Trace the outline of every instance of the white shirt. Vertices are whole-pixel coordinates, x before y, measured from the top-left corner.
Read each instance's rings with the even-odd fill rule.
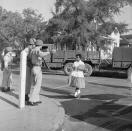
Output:
[[[84,77],[83,71],[77,70],[73,70],[71,74],[71,76],[80,77]],[[81,65],[85,65],[83,61],[82,63],[81,59],[80,61],[76,61],[73,63],[73,67],[76,68]]]
[[[6,53],[3,59],[4,59],[4,67],[7,68],[8,68],[8,66],[11,62],[13,59],[13,57],[16,55],[12,52],[8,52],[7,55]]]

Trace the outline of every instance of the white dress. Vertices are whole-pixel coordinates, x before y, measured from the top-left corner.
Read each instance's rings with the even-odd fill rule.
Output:
[[[76,68],[83,65],[84,66],[85,65],[83,61],[82,63],[81,59],[80,61],[75,61],[73,65],[73,69],[74,69],[71,73],[71,80],[70,85],[71,87],[80,88],[85,88],[85,80],[83,71],[79,70],[75,70],[78,69]]]

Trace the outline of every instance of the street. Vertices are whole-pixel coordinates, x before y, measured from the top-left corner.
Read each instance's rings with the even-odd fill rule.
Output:
[[[73,97],[74,89],[70,87],[68,87],[67,82],[68,77],[61,74],[56,75],[54,74],[43,74],[43,79],[41,95],[46,96],[50,98],[58,100],[62,105],[65,109],[66,115],[64,126],[64,130],[67,131],[105,131],[107,130],[112,131],[114,130],[118,131],[127,129],[132,130],[132,115],[131,108],[132,110],[131,103],[132,98],[131,96],[130,83],[124,78],[119,78],[101,77],[94,76],[90,77],[86,77],[86,88],[82,90],[82,94],[80,99],[78,99]],[[112,116],[112,114],[120,109],[124,108],[124,107],[127,109],[123,110],[117,114]],[[129,104],[131,106],[127,108],[126,108]],[[92,127],[95,126],[94,128]]]
[[[41,94],[41,98],[45,98],[45,96],[52,99],[57,100],[65,110],[65,118],[63,127],[64,131],[131,131],[132,129],[132,95],[131,86],[127,79],[121,74],[118,75],[108,74],[103,73],[103,75],[98,73],[97,74],[90,77],[86,77],[85,80],[86,84],[86,88],[81,91],[81,97],[80,99],[76,98],[73,97],[74,92],[74,88],[69,87],[67,83],[68,77],[63,74],[63,72],[59,71],[61,72],[43,73],[43,78],[41,91],[40,96]],[[12,90],[14,93],[19,91],[18,81],[19,75],[19,71],[14,70],[13,73],[13,85]]]

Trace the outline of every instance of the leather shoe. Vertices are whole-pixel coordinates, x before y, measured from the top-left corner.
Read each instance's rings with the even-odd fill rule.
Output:
[[[42,101],[38,101],[34,103],[41,104],[42,102]]]
[[[1,91],[4,92],[5,92],[5,88],[1,88]]]
[[[25,101],[29,101],[29,97],[27,93],[25,96]]]
[[[29,101],[28,100],[27,105],[33,106],[37,106],[39,104],[35,102],[31,102]]]
[[[11,91],[9,86],[6,90],[6,92],[7,92]]]

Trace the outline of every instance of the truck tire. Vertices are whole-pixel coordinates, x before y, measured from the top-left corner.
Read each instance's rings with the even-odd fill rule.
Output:
[[[88,77],[89,75],[90,77],[93,71],[93,69],[91,65],[86,63],[85,62],[85,67],[86,69],[84,73],[84,76]]]
[[[64,67],[64,71],[65,75],[70,75],[71,71],[72,71],[72,67],[73,63],[69,62],[71,63],[66,63]]]

